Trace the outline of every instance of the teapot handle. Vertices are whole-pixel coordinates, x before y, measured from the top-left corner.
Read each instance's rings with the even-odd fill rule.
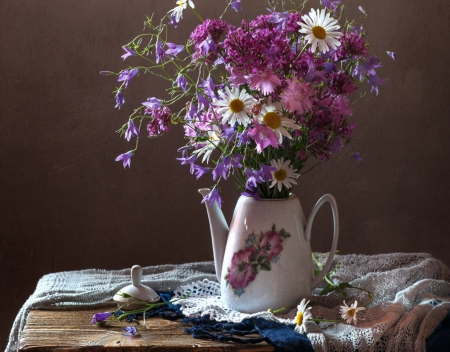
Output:
[[[332,246],[327,260],[323,268],[312,281],[311,288],[314,289],[318,286],[328,271],[332,263],[335,253],[337,247],[339,230],[339,226],[338,211],[336,202],[334,197],[330,194],[325,194],[327,195],[322,196],[315,205],[310,215],[306,225],[305,237],[307,242],[310,242],[312,225],[316,214],[320,207],[326,202],[330,203],[332,209],[334,226],[333,239]]]

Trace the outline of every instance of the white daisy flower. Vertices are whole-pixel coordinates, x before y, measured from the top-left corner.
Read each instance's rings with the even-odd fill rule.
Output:
[[[341,316],[344,320],[346,319],[348,324],[354,322],[355,326],[357,323],[357,317],[356,315],[358,311],[366,309],[363,307],[357,307],[358,302],[355,299],[355,301],[350,307],[346,305],[345,300],[344,302],[344,306],[340,306],[340,310]]]
[[[244,90],[239,91],[238,87],[233,87],[231,91],[228,87],[225,87],[225,92],[219,90],[218,93],[221,96],[222,100],[214,100],[213,105],[221,107],[216,111],[222,115],[222,122],[224,123],[228,122],[232,126],[237,122],[245,127],[246,127],[251,120],[247,114],[252,104],[256,103],[256,99],[251,96]]]
[[[295,320],[296,325],[294,330],[302,334],[306,333],[306,326],[305,324],[308,319],[312,318],[312,314],[310,311],[311,307],[306,308],[309,303],[309,300],[307,303],[305,299],[303,299],[300,303],[297,308],[297,314]]]
[[[325,12],[325,9],[315,11],[311,9],[310,13],[301,17],[306,24],[302,22],[296,22],[302,27],[299,31],[306,34],[305,38],[312,46],[311,50],[314,53],[317,47],[322,53],[326,53],[330,47],[335,50],[340,44],[339,39],[343,33],[335,31],[341,27],[337,24],[337,20],[331,17],[330,14]]]
[[[288,127],[294,129],[299,129],[300,127],[291,119],[281,116],[281,104],[277,102],[272,104],[272,98],[269,96],[267,104],[262,106],[260,113],[256,117],[259,121],[261,123],[271,128],[275,133],[277,137],[280,144],[282,143],[282,137],[285,136],[291,139],[293,138],[289,133],[284,127]]]
[[[277,161],[273,159],[270,163],[272,167],[276,168],[276,170],[271,172],[272,174],[272,182],[269,188],[271,188],[277,185],[278,190],[280,193],[283,185],[287,188],[291,188],[293,184],[297,185],[295,178],[299,177],[299,174],[296,173],[297,169],[293,169],[290,165],[290,160],[284,161],[283,157]]]
[[[168,14],[171,14],[171,16],[175,16],[175,21],[178,22],[180,21],[182,17],[182,13],[185,8],[186,10],[188,3],[191,8],[195,8],[194,3],[191,1],[193,0],[179,0],[176,2],[178,6],[168,12]]]
[[[208,132],[208,136],[210,138],[206,141],[206,145],[203,147],[193,152],[199,156],[203,154],[204,154],[202,161],[203,163],[206,159],[206,163],[210,162],[209,161],[210,156],[220,141],[220,135],[217,131],[211,130],[209,131]]]

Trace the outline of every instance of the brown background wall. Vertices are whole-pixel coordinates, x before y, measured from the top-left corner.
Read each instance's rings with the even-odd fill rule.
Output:
[[[132,39],[143,27],[144,15],[156,12],[156,19],[175,5],[175,1],[111,0],[107,1],[79,0],[1,0],[0,5],[0,299],[0,347],[5,344],[8,332],[17,311],[33,290],[39,277],[50,272],[91,268],[119,269],[135,264],[146,265],[212,260],[206,215],[196,190],[210,184],[208,179],[197,181],[175,158],[180,156],[175,150],[183,144],[181,128],[173,127],[171,133],[154,142],[142,137],[139,154],[133,158],[131,170],[124,170],[113,158],[130,149],[126,141],[115,134],[134,106],[148,97],[160,95],[160,86],[148,76],[136,77],[127,91],[127,105],[119,111],[114,108],[113,91],[116,79],[98,75],[99,70],[119,70],[128,64],[121,61],[122,46]],[[450,265],[449,176],[450,142],[449,135],[449,45],[447,36],[450,20],[445,0],[428,1],[352,0],[345,3],[351,15],[358,15],[357,6],[362,5],[370,16],[365,21],[369,40],[384,63],[379,75],[389,79],[389,86],[381,88],[379,96],[371,94],[359,105],[354,117],[359,125],[351,150],[360,151],[364,160],[360,163],[344,157],[330,162],[301,178],[295,192],[300,198],[307,215],[321,194],[333,193],[339,205],[342,230],[339,248],[342,253],[428,252]],[[314,227],[313,249],[327,251],[330,245],[331,211],[322,210]],[[194,0],[204,17],[217,17],[224,1]],[[225,198],[224,210],[229,220],[238,194],[231,182],[224,188]],[[235,22],[242,16],[254,17],[262,0],[242,0],[245,11],[231,16]],[[173,38],[174,43],[196,23],[196,18],[186,11],[185,19]],[[398,61],[394,62],[385,54],[386,50],[397,51]]]

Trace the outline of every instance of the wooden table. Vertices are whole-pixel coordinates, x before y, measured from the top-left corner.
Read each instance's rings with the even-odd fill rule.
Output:
[[[31,311],[27,319],[26,325],[20,336],[19,347],[19,352],[40,351],[103,351],[114,352],[131,351],[135,352],[152,351],[187,351],[191,350],[212,351],[274,351],[274,347],[264,342],[257,344],[250,344],[244,345],[233,343],[224,343],[208,340],[195,339],[184,332],[185,328],[180,321],[172,321],[159,318],[146,319],[146,329],[139,330],[139,334],[134,337],[122,335],[122,330],[125,326],[136,325],[135,323],[110,321],[103,327],[90,324],[90,320],[94,313],[113,310],[114,306],[98,308],[35,310]]]

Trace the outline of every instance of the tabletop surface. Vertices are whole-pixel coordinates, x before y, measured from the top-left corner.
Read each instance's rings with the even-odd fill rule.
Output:
[[[115,350],[120,351],[183,351],[192,350],[215,351],[273,351],[274,347],[264,342],[257,344],[249,344],[223,343],[209,340],[195,339],[190,335],[184,332],[185,326],[179,321],[172,321],[159,318],[152,318],[146,319],[146,327],[142,327],[143,321],[138,321],[142,324],[138,327],[139,334],[134,337],[130,336],[123,336],[122,329],[126,326],[137,326],[136,323],[109,321],[104,327],[90,324],[91,317],[96,313],[109,310],[104,308],[91,308],[83,308],[39,310],[32,310],[28,316],[26,325],[20,336],[19,347],[19,352],[32,351],[51,351],[58,350],[82,352],[87,351]]]

